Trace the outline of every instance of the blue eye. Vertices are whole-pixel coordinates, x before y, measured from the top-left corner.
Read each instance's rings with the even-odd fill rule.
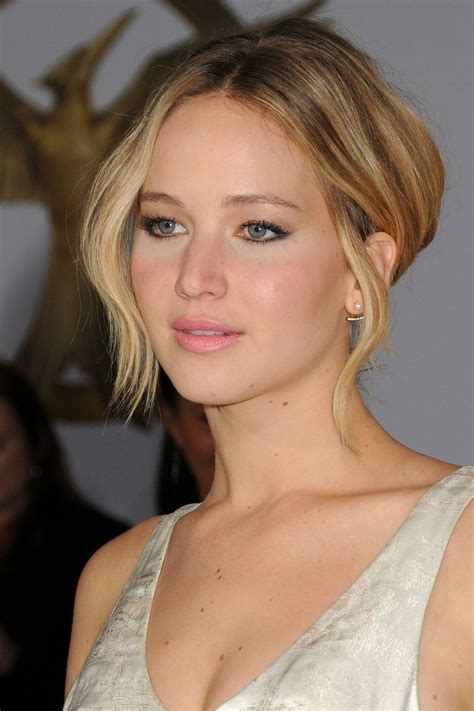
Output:
[[[176,225],[182,226],[181,224],[172,218],[164,217],[151,218],[151,217],[142,216],[139,221],[139,227],[149,234],[151,236],[160,239],[166,239],[179,233],[175,231]]]
[[[253,225],[249,225],[247,229],[248,229],[249,234],[252,238],[259,239],[268,235],[263,234],[271,231],[267,228],[259,224],[255,224]]]
[[[242,228],[247,229],[250,239],[247,240],[255,243],[264,244],[285,238],[290,233],[279,226],[264,220],[258,220],[256,221],[248,221],[242,225]],[[269,237],[266,233],[273,233],[274,237]]]
[[[164,234],[170,234],[174,232],[174,230],[176,223],[172,220],[162,219],[158,221],[157,222],[157,226],[160,231]]]

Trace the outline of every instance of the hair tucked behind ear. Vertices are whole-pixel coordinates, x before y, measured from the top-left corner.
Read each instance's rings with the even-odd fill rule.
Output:
[[[84,225],[83,238],[86,267],[109,312],[112,344],[117,360],[116,400],[127,403],[131,413],[144,398],[150,407],[156,390],[157,365],[131,288],[129,266],[130,234],[138,194],[145,179],[157,130],[172,110],[192,97],[216,93],[257,108],[279,123],[303,152],[321,183],[349,266],[361,288],[365,317],[357,342],[336,384],[332,408],[342,442],[351,445],[346,410],[357,374],[378,344],[388,345],[388,319],[387,290],[365,248],[365,240],[374,230],[392,234],[398,248],[393,283],[406,271],[419,251],[428,245],[436,232],[445,176],[440,155],[428,131],[410,107],[383,78],[373,60],[343,37],[312,20],[294,19],[276,23],[259,32],[241,34],[215,40],[194,52],[172,75],[163,88],[150,101],[144,113],[101,170],[92,191]]]

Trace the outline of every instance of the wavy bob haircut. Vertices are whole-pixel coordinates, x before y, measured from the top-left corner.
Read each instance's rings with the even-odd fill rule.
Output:
[[[420,251],[432,241],[437,228],[444,183],[444,167],[435,143],[419,117],[382,76],[374,61],[348,40],[314,20],[292,19],[277,22],[262,30],[215,39],[193,52],[151,97],[142,115],[100,170],[92,188],[84,222],[82,242],[86,270],[105,305],[110,319],[111,345],[117,366],[114,400],[131,414],[142,405],[151,410],[155,396],[159,369],[131,287],[130,256],[139,194],[146,177],[157,131],[173,110],[194,97],[217,94],[251,106],[277,122],[302,152],[318,177],[349,267],[362,291],[365,319],[357,332],[347,361],[337,381],[333,398],[333,414],[342,442],[351,445],[346,408],[359,371],[379,344],[389,347],[388,291],[364,246],[367,235],[380,230],[393,236],[399,252],[392,282],[398,281]]]

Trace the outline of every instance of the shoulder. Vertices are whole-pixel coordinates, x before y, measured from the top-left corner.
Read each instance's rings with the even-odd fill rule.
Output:
[[[89,559],[80,577],[76,593],[73,622],[66,680],[66,691],[68,691],[86,659],[99,633],[116,603],[143,550],[146,543],[155,527],[161,521],[161,517],[153,517],[141,523],[105,544]]]
[[[399,488],[402,495],[410,489],[419,491],[421,495],[443,480],[451,476],[454,482],[458,474],[461,486],[470,489],[474,483],[474,466],[457,464],[444,460],[437,459],[411,449],[401,444],[396,459],[396,464],[391,470],[393,474],[392,478],[395,488]]]

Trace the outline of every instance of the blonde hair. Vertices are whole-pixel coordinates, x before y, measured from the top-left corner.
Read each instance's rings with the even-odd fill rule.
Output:
[[[100,170],[91,192],[83,227],[83,255],[88,274],[108,310],[112,347],[117,366],[114,402],[126,404],[130,415],[142,404],[151,409],[157,387],[158,365],[132,291],[129,260],[138,196],[146,177],[157,131],[171,111],[193,97],[216,93],[254,107],[278,122],[301,150],[319,177],[348,265],[362,290],[365,318],[356,342],[335,386],[332,412],[342,441],[351,444],[347,418],[347,403],[359,371],[378,345],[388,346],[388,292],[365,247],[365,238],[376,230],[392,234],[399,250],[393,277],[393,283],[406,271],[419,251],[430,243],[436,232],[444,183],[444,167],[433,139],[417,115],[381,75],[374,61],[349,41],[315,21],[302,19],[280,21],[262,30],[214,40],[192,53],[150,100],[142,115]]]

